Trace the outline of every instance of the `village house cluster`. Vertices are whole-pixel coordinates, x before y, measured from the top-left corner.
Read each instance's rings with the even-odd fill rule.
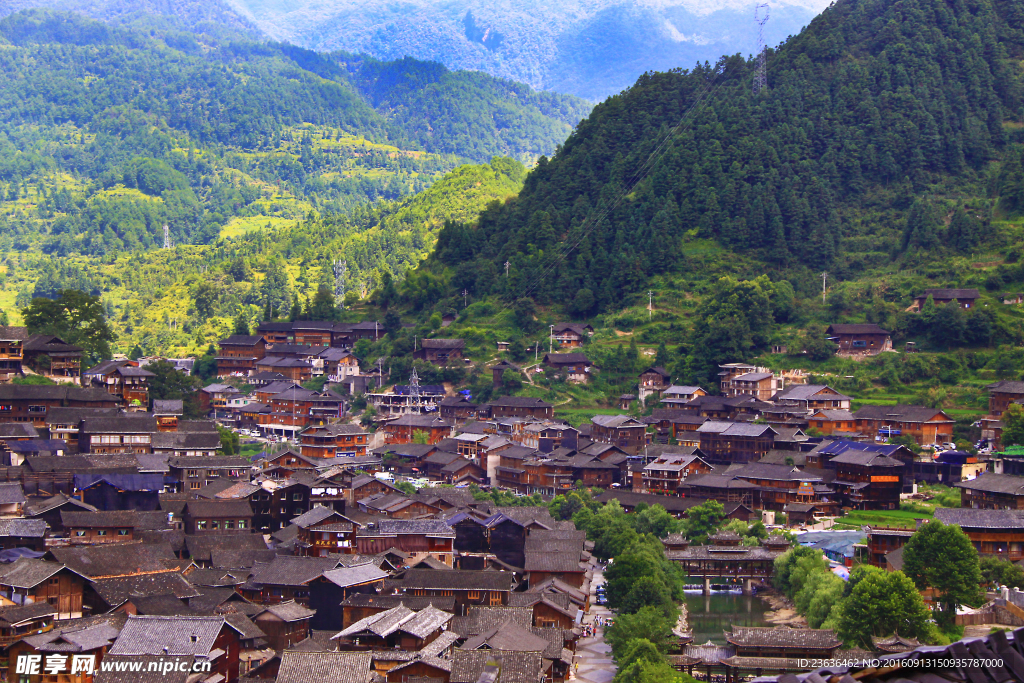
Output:
[[[902,434],[925,446],[952,442],[954,420],[940,409],[904,405],[851,409],[851,398],[798,372],[782,374],[742,362],[722,365],[716,389],[675,384],[665,368],[649,367],[637,377],[636,393],[618,397],[623,414],[597,415],[577,427],[555,417],[555,406],[539,398],[503,396],[482,403],[444,386],[421,384],[415,372],[406,385],[384,387],[377,368],[360,368],[351,347],[383,336],[378,323],[262,323],[253,335],[227,337],[218,344],[217,378],[199,391],[202,420],[185,419],[182,401],[152,398],[149,360],[112,359],[82,370],[81,350],[54,337],[29,337],[20,327],[0,329],[3,368],[11,377],[34,373],[53,378],[55,385],[0,384],[0,648],[0,678],[27,683],[227,682],[258,679],[283,683],[476,683],[489,680],[495,661],[508,683],[558,683],[571,677],[574,654],[592,597],[595,564],[586,535],[542,506],[502,507],[473,497],[469,485],[549,498],[585,487],[601,488],[600,502],[617,501],[626,510],[657,503],[679,519],[707,500],[721,501],[727,518],[751,521],[785,513],[789,526],[809,525],[847,509],[893,510],[918,481],[960,487],[964,508],[937,512],[941,520],[960,524],[982,554],[1024,561],[1024,453],[982,458],[950,449],[932,458],[886,440]],[[736,628],[723,647],[708,649],[677,633],[676,668],[735,676],[751,674],[751,664],[834,655],[840,643],[831,631]],[[734,583],[748,591],[771,578],[774,560],[791,545],[777,534],[752,547],[727,531],[698,546],[677,534],[664,539],[666,554],[697,584]],[[567,322],[551,328],[552,353],[536,355],[538,368],[584,383],[595,369],[583,350],[592,328]],[[892,348],[887,332],[872,325],[833,325],[828,332],[842,354],[878,353]],[[897,569],[909,530],[870,529],[864,558],[879,567]],[[990,413],[982,424],[997,449],[1002,411],[1024,400],[1024,382],[1000,382],[990,386]],[[462,339],[417,340],[416,357],[437,364],[466,363]],[[218,424],[268,444],[253,460],[225,454]],[[376,409],[374,427],[362,427],[350,410],[356,394]],[[501,359],[490,366],[496,387],[517,365]],[[885,641],[878,651],[909,650],[913,643]],[[654,409],[644,418],[629,415],[637,402]],[[322,391],[301,386],[314,377],[327,377]],[[849,564],[851,557],[828,549],[831,558]]]

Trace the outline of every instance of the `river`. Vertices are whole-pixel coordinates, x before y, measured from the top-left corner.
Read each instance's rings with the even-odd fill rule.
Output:
[[[765,619],[765,613],[770,609],[759,597],[728,593],[714,592],[708,595],[697,592],[687,592],[685,603],[688,612],[687,619],[689,628],[693,633],[693,644],[704,644],[709,640],[716,644],[725,645],[724,631],[730,630],[732,626],[772,626]]]

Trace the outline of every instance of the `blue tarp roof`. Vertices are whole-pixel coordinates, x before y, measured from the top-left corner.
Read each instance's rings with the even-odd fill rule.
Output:
[[[99,482],[103,481],[119,489],[127,491],[150,491],[161,492],[164,487],[164,475],[160,473],[153,473],[137,474],[126,473],[122,474],[75,474],[74,479],[75,488],[81,490],[92,486]]]

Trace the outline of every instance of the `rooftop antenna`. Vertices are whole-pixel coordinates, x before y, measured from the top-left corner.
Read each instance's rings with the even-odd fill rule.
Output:
[[[173,245],[170,234],[169,227],[167,224],[163,224],[164,242],[163,249],[172,249]]]
[[[333,266],[335,281],[335,298],[341,308],[344,309],[345,283],[347,271],[347,260],[334,260]]]
[[[753,84],[753,96],[759,95],[761,91],[767,88],[767,71],[766,67],[767,57],[767,48],[764,35],[764,28],[769,18],[769,5],[765,3],[755,5],[755,22],[758,26],[758,49]]]

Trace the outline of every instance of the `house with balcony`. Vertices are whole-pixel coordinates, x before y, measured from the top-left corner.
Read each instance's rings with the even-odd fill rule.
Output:
[[[23,347],[23,364],[39,374],[58,382],[66,382],[76,384],[81,383],[81,368],[82,348],[66,342],[60,338],[52,335],[33,335],[25,340]]]
[[[429,444],[435,444],[443,439],[451,437],[454,431],[454,425],[436,414],[406,414],[384,423],[385,443],[390,444],[400,444],[415,443],[417,433]]]
[[[139,367],[137,362],[127,360],[105,361],[83,373],[83,382],[119,397],[128,411],[146,411],[150,405],[149,394],[149,380],[156,375]]]
[[[961,489],[961,508],[970,508],[996,510],[1024,510],[1024,476],[1018,476],[986,472],[971,480],[953,483],[952,486]]]
[[[375,555],[394,548],[410,555],[410,563],[429,557],[450,567],[454,566],[454,546],[455,532],[446,520],[434,519],[393,519],[383,518],[377,521],[369,523],[357,530],[357,545],[358,553],[364,555]]]
[[[710,420],[700,425],[696,431],[699,438],[699,448],[705,454],[707,462],[714,464],[724,464],[745,463],[760,460],[774,447],[774,440],[777,433],[771,426],[764,424]]]
[[[850,410],[852,399],[825,385],[792,384],[773,396],[772,401],[777,406],[796,408],[808,414],[820,410]]]
[[[630,455],[637,455],[650,442],[646,431],[647,425],[640,421],[625,415],[596,415],[591,420],[591,431],[590,438],[594,441],[614,445]]]
[[[960,508],[936,508],[934,518],[946,525],[958,525],[971,541],[980,556],[997,558],[1016,563],[1024,559],[1024,510],[1003,510]]]
[[[953,426],[956,421],[940,409],[925,406],[901,405],[888,406],[870,405],[863,406],[854,413],[857,423],[857,430],[867,437],[880,440],[895,436],[910,436],[921,446],[950,442],[953,438]]]
[[[699,449],[681,447],[678,452],[665,452],[643,468],[642,473],[643,490],[648,493],[674,496],[678,495],[679,486],[691,475],[704,474],[710,473],[713,468],[701,458]]]
[[[762,401],[770,401],[773,396],[785,387],[785,382],[783,378],[777,377],[767,368],[759,367],[743,363],[731,363],[719,366],[719,377],[721,394],[726,397],[736,397],[741,396],[752,397]]]
[[[78,450],[82,453],[106,454],[129,453],[141,454],[153,452],[153,436],[159,432],[156,418],[148,414],[124,414],[110,417],[86,417],[80,423],[78,433]]]
[[[465,341],[461,339],[424,339],[420,340],[420,348],[413,353],[415,358],[439,365],[444,365],[452,360],[462,360],[465,349]]]
[[[832,324],[826,330],[826,337],[837,345],[837,354],[849,356],[869,356],[892,350],[891,333],[875,324]]]
[[[980,297],[980,291],[975,289],[935,288],[933,289],[926,289],[920,294],[915,296],[913,303],[908,310],[920,312],[928,299],[930,296],[935,304],[945,305],[954,302],[962,309],[969,309],[975,306]]]
[[[298,528],[296,548],[298,554],[315,557],[325,557],[332,554],[350,554],[356,551],[356,528],[352,522],[334,510],[320,505],[315,505],[307,512],[290,520]]]
[[[357,424],[345,423],[343,424],[330,424],[308,427],[300,433],[300,452],[304,457],[313,458],[356,457],[366,456],[369,433]]]
[[[529,417],[539,419],[553,419],[553,405],[539,398],[506,396],[494,399],[486,404],[480,406],[482,417],[488,417],[497,419],[518,417],[523,418]]]
[[[182,513],[186,534],[216,534],[226,532],[251,533],[253,520],[253,511],[247,499],[214,499],[212,500],[189,500],[186,504]]]
[[[267,343],[263,336],[255,335],[234,335],[218,342],[219,351],[216,358],[218,378],[231,377],[247,377],[256,373],[256,364],[267,355]]]
[[[54,618],[58,620],[77,619],[83,617],[83,589],[86,582],[86,577],[60,563],[22,557],[12,563],[4,565],[0,569],[0,596],[11,603],[18,605],[47,604],[57,608]]]
[[[639,399],[642,404],[646,402],[647,397],[654,395],[659,395],[665,390],[671,386],[671,375],[663,368],[659,366],[652,366],[643,371],[640,375],[638,381]]]
[[[553,341],[561,348],[567,348],[569,349],[581,347],[588,338],[594,334],[594,328],[588,324],[582,323],[576,323],[562,322],[554,325],[551,333]]]
[[[542,363],[553,375],[564,374],[569,382],[584,384],[588,382],[593,364],[585,354],[578,352],[571,353],[550,353],[544,355]]]
[[[24,344],[29,336],[25,327],[2,325],[0,329],[0,382],[9,382],[15,378],[23,375],[22,365],[24,360]]]

